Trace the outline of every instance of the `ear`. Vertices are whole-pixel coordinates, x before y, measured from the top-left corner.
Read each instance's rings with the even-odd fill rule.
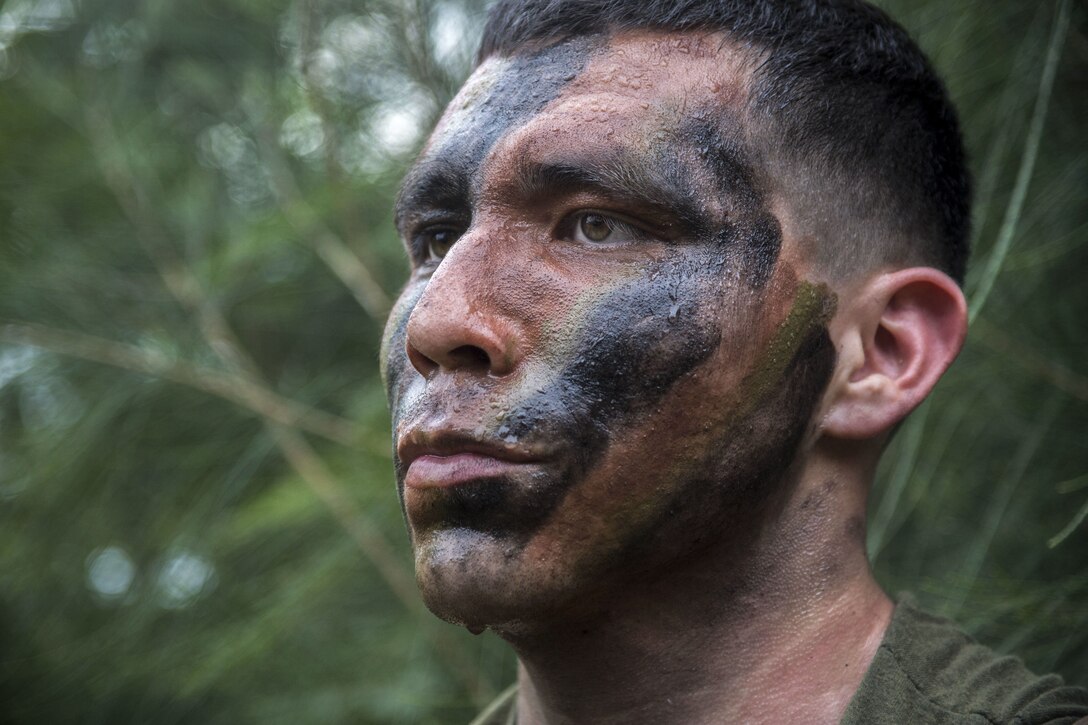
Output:
[[[831,328],[840,353],[821,428],[824,433],[834,437],[857,440],[874,438],[888,431],[922,402],[960,351],[966,334],[967,314],[965,299],[958,285],[945,274],[933,268],[909,268],[879,275],[869,280],[850,296],[847,306],[841,308]]]

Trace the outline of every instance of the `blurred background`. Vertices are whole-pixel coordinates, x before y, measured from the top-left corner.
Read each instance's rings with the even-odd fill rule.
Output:
[[[476,637],[434,619],[419,605],[391,473],[389,430],[377,359],[382,322],[408,268],[388,212],[399,178],[441,109],[468,72],[485,11],[483,0],[8,0],[0,5],[0,723],[462,723],[514,677],[514,658],[491,633]],[[1088,294],[1088,150],[1083,141],[1088,110],[1088,11],[1070,0],[888,1],[880,3],[914,32],[946,78],[963,117],[978,186],[974,264],[968,283],[973,325],[967,348],[933,398],[901,429],[884,463],[872,504],[869,543],[879,578],[890,591],[912,590],[932,610],[953,616],[989,645],[1020,653],[1033,668],[1088,682]]]

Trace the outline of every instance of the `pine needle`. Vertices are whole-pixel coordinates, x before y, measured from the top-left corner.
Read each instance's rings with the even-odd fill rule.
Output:
[[[1001,271],[1020,223],[1024,205],[1037,160],[1051,99],[1056,74],[1070,22],[1070,1],[1063,0],[1049,40],[1046,61],[1040,81],[1039,90],[1014,190],[996,242],[974,292],[969,307],[969,319],[974,320],[983,308]]]

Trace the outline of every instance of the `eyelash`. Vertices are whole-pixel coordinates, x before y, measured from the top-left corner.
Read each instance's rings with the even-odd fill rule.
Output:
[[[629,241],[640,241],[652,238],[654,236],[640,226],[614,214],[590,209],[578,211],[565,217],[556,230],[556,237],[593,246],[617,245]],[[456,225],[444,224],[435,224],[424,227],[412,235],[411,241],[412,253],[419,266],[437,265],[464,233],[464,229]],[[590,239],[582,225],[592,217],[597,217],[607,223],[609,237],[619,232],[624,238],[618,242],[609,242],[608,238],[597,240]],[[438,235],[450,234],[454,237],[449,241],[437,239]],[[434,245],[446,247],[440,254],[435,252]],[[576,239],[580,232],[585,238],[584,240]]]
[[[449,250],[463,234],[464,230],[454,225],[442,224],[436,224],[425,227],[414,234],[412,238],[412,249],[413,255],[419,265],[437,265]],[[439,255],[435,255],[433,244],[445,245],[446,249]],[[453,237],[448,242],[438,240],[436,236],[449,233]]]
[[[613,246],[622,244],[629,241],[642,241],[652,238],[651,234],[639,225],[621,216],[615,214],[591,209],[580,211],[568,217],[560,227],[562,237],[569,238],[580,243],[595,246]],[[597,240],[590,238],[582,225],[592,217],[597,217],[604,221],[608,227],[609,238]],[[622,238],[618,241],[610,241],[611,237],[618,234]],[[583,240],[575,239],[580,233],[587,238]]]

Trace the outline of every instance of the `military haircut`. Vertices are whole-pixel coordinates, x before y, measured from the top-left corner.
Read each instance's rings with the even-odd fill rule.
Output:
[[[910,35],[884,12],[860,0],[500,0],[491,8],[478,55],[478,63],[492,56],[510,56],[575,37],[608,36],[628,31],[719,32],[750,55],[752,70],[746,107],[749,141],[769,175],[763,181],[788,204],[801,230],[800,246],[821,269],[840,279],[880,269],[919,265],[937,267],[962,284],[969,254],[971,183],[957,117],[942,83]]]

